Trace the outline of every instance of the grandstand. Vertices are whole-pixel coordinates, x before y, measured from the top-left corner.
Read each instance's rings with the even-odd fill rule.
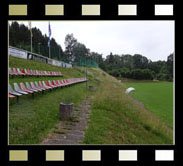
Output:
[[[13,84],[14,86],[14,90],[10,84],[9,85],[9,98],[12,98],[17,97],[17,102],[19,102],[19,96],[25,95],[32,94],[33,98],[34,97],[34,93],[40,92],[44,93],[42,92],[52,89],[62,87],[66,87],[75,84],[85,82],[88,80],[85,78],[69,78],[71,79],[55,80],[47,80],[40,82],[42,81],[29,82],[31,83],[26,82],[25,85],[22,81],[18,86],[18,83],[14,82]]]
[[[12,68],[14,69],[9,68],[9,76],[12,76],[13,79],[13,76],[55,76],[53,77],[58,76],[63,76],[61,72],[59,71],[60,72],[48,71],[43,71],[30,69],[20,68],[22,69],[18,68]]]

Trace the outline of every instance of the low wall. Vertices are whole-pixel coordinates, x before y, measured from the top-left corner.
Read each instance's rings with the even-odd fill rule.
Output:
[[[21,49],[10,46],[9,47],[8,51],[9,55],[25,59],[30,60],[32,60],[44,63],[49,64],[56,66],[68,68],[72,68],[72,65],[64,62],[62,61],[60,61],[48,58],[38,54],[34,53]]]

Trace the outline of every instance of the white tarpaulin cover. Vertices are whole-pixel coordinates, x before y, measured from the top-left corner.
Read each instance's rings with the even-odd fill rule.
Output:
[[[127,89],[126,88],[126,92],[127,94],[136,89],[132,87],[131,87]]]

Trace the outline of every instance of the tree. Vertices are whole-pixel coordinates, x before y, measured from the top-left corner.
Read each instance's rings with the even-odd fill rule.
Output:
[[[123,67],[130,68],[128,69],[133,69],[134,68],[133,59],[132,55],[128,54],[124,55],[122,55],[123,65]]]
[[[18,42],[19,43],[20,42],[19,37],[19,24],[16,22],[12,22],[12,23],[9,27],[9,44],[12,46],[16,46]]]
[[[12,46],[24,49],[30,51],[30,39],[31,41],[30,31],[28,27],[23,24],[20,24],[20,25],[16,22],[12,22],[9,26],[9,40],[10,46]],[[33,48],[33,52],[36,53],[40,54],[43,56],[48,57],[49,51],[49,49],[47,45],[49,39],[46,34],[44,36],[42,33],[38,28],[34,27],[35,28],[32,28],[33,35],[32,42]],[[63,51],[61,47],[56,41],[54,38],[51,38],[51,57],[55,59],[59,60],[63,59],[64,56]]]
[[[160,72],[162,68],[166,63],[165,61],[159,61],[161,60],[154,62],[150,61],[147,68],[155,72],[155,73],[159,73]]]
[[[69,61],[73,62],[75,57],[73,56],[75,56],[74,53],[74,49],[77,43],[77,39],[74,38],[73,34],[67,34],[65,38],[65,43],[64,41],[65,47],[65,54],[69,60]]]
[[[167,59],[167,66],[168,74],[170,75],[170,79],[173,79],[173,53],[169,55]]]
[[[73,49],[73,53],[72,51],[74,61],[78,61],[81,59],[79,58],[86,57],[84,58],[89,57],[89,54],[90,50],[87,48],[86,47],[84,44],[78,42],[74,45]]]
[[[148,59],[145,57],[141,55],[137,54],[136,53],[133,57],[133,64],[134,66],[133,67],[137,69],[143,69],[147,68],[148,64]]]
[[[109,64],[114,64],[114,56],[111,51],[110,55],[107,55],[106,57],[106,61],[105,62]]]
[[[100,54],[96,52],[90,52],[89,56],[92,58],[90,59],[92,59],[98,63],[100,64],[104,63],[104,59],[102,58],[102,54]]]

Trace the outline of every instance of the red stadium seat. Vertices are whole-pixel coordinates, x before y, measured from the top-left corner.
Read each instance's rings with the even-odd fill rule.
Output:
[[[27,71],[29,74],[29,75],[33,75],[33,74],[29,68]]]
[[[16,68],[13,68],[13,72],[17,75],[21,75],[17,72]]]
[[[39,82],[39,86],[42,88],[46,89],[50,89],[50,87],[46,86],[44,86],[41,82],[40,80]]]
[[[39,91],[32,88],[31,87],[28,82],[24,83],[26,84],[26,88],[29,90],[34,91],[32,92],[37,92]]]
[[[56,88],[57,86],[53,84],[52,84],[51,80],[48,80],[48,83],[52,86]]]
[[[23,74],[19,68],[17,68],[17,73],[18,71],[19,75],[25,75],[24,72]]]
[[[36,87],[33,82],[30,82],[31,88],[32,88],[38,91],[42,91],[42,90]]]
[[[44,81],[48,87],[55,88],[55,86],[50,85],[50,84],[47,80],[45,81]]]
[[[28,69],[24,69],[24,72],[27,74],[25,75],[30,75],[27,70]]]
[[[32,74],[35,76],[37,76],[36,72],[34,71],[36,70],[31,70]]]
[[[55,83],[52,79],[51,81],[52,85],[57,86],[55,87],[59,87],[61,85],[55,84]]]
[[[47,88],[50,89],[52,89],[52,87],[47,86],[45,82],[43,81],[42,80],[42,85]]]
[[[63,86],[60,82],[59,80],[55,80],[56,83],[62,87]]]
[[[14,75],[18,75],[14,73],[10,67],[9,69],[9,75],[13,76]]]
[[[13,94],[8,94],[9,99],[10,98],[14,98],[16,96],[11,95]]]
[[[25,75],[26,75],[28,74],[24,71],[23,67],[20,71]]]
[[[48,76],[48,74],[45,70],[44,72],[44,75],[47,76]]]
[[[20,86],[21,90],[22,90],[28,93],[35,93],[32,91],[27,89],[23,83],[21,81]]]
[[[62,80],[60,80],[60,82],[62,85],[63,86],[67,86],[67,84]]]
[[[22,90],[20,88],[17,83],[13,83],[14,85],[14,90],[19,93],[24,95],[29,94],[29,93]]]
[[[71,85],[65,80],[63,80],[66,85]]]

